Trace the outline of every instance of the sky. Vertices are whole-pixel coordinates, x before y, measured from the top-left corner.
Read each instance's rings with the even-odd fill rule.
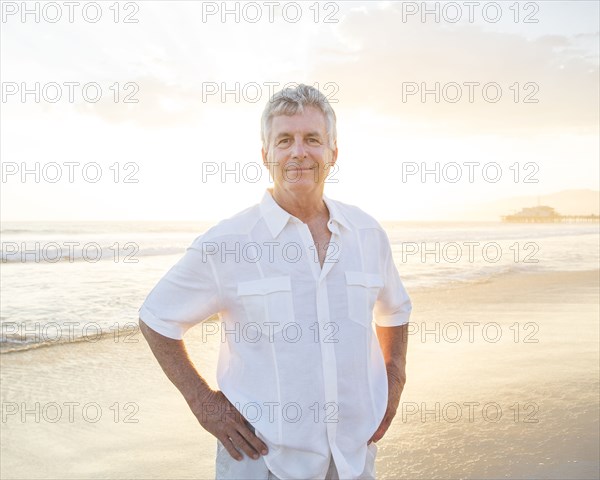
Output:
[[[261,162],[260,115],[271,93],[293,82],[317,86],[328,98],[336,113],[339,152],[337,168],[325,186],[325,195],[357,206],[381,220],[461,220],[483,203],[521,195],[541,196],[569,189],[599,189],[599,3],[594,1],[482,2],[471,8],[468,2],[280,2],[82,2],[70,12],[68,2],[24,2],[30,13],[23,13],[22,2],[1,2],[0,65],[2,92],[0,119],[0,152],[2,167],[0,214],[2,221],[105,220],[220,220],[259,202],[271,182]]]

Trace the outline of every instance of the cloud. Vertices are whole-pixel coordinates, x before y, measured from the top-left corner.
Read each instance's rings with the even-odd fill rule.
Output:
[[[343,45],[324,45],[318,52],[319,60],[312,73],[317,78],[326,78],[340,83],[339,101],[346,107],[369,107],[383,113],[427,124],[427,128],[456,133],[469,134],[480,132],[490,133],[529,134],[567,131],[581,133],[596,132],[598,127],[598,88],[599,82],[598,59],[580,47],[576,39],[561,35],[547,35],[530,40],[519,34],[485,30],[473,24],[440,25],[435,23],[402,22],[401,7],[392,5],[383,10],[351,11],[338,27],[341,42],[347,41],[347,46],[336,63],[328,60],[335,51],[343,49]],[[403,98],[402,89],[410,81],[431,89],[439,82],[440,100],[437,104],[433,95],[426,95],[424,104],[419,94]],[[501,99],[495,103],[483,99],[481,85],[496,82],[502,89]],[[456,104],[444,100],[444,88],[451,81],[461,86],[462,96]],[[474,100],[471,104],[468,99],[469,88],[463,82],[480,82],[480,87],[474,86]],[[447,86],[445,98],[456,99],[458,89]],[[488,87],[489,100],[494,99],[495,89]],[[538,99],[538,103],[524,103],[526,99],[530,101]]]
[[[81,103],[77,105],[77,110],[82,113],[98,116],[110,123],[121,123],[126,122],[146,127],[170,126],[193,123],[202,118],[203,112],[202,93],[199,89],[187,87],[173,83],[168,83],[155,77],[146,76],[121,85],[119,102],[114,101],[114,90],[110,96],[103,96],[98,103]]]
[[[530,39],[521,34],[469,24],[402,22],[401,2],[383,2],[384,7],[345,8],[338,24],[272,24],[260,25],[226,24],[195,24],[199,14],[195,9],[164,10],[150,5],[143,9],[143,22],[135,26],[104,26],[102,44],[89,34],[90,26],[63,26],[63,34],[38,44],[26,42],[29,33],[41,27],[38,34],[50,31],[52,26],[26,25],[27,30],[13,32],[15,48],[8,61],[8,79],[39,79],[42,72],[48,81],[60,79],[101,82],[106,88],[115,82],[136,84],[138,104],[116,103],[109,94],[96,104],[77,104],[78,111],[115,123],[127,122],[143,126],[171,126],[198,122],[209,104],[227,111],[254,105],[246,101],[221,103],[218,96],[211,96],[207,103],[202,96],[202,82],[226,83],[230,87],[237,82],[286,82],[291,80],[322,85],[331,82],[339,86],[334,107],[367,109],[432,132],[465,135],[476,133],[527,135],[542,133],[596,133],[598,128],[598,30],[570,35],[547,34]],[[422,101],[422,88],[435,89],[438,81],[439,103],[431,93]],[[403,85],[419,88],[415,94],[403,97]],[[77,48],[69,49],[75,32],[80,31]],[[470,87],[464,82],[473,82],[473,102],[469,101]],[[496,84],[501,88],[501,98],[494,103],[497,93]],[[266,101],[266,87],[259,104]]]

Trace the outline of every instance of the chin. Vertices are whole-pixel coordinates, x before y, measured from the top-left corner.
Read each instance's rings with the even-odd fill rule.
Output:
[[[284,181],[285,185],[289,188],[293,189],[296,188],[303,189],[312,188],[318,185],[313,178],[304,178],[304,177],[294,181]]]

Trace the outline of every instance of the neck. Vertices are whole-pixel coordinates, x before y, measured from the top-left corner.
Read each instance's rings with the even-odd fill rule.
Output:
[[[267,188],[278,205],[286,211],[297,218],[306,223],[322,218],[329,219],[329,212],[322,198],[323,194],[322,190],[311,192],[309,194],[302,192],[302,194],[298,195],[286,190]]]

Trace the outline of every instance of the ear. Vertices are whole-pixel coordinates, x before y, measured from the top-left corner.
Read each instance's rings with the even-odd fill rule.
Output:
[[[336,163],[338,156],[338,149],[337,144],[336,146],[332,153],[332,157],[330,161],[329,162],[329,166],[331,167]]]
[[[273,164],[269,164],[268,159],[268,155],[264,148],[261,148],[261,155],[263,159],[263,164],[266,169],[267,169],[269,177],[269,179],[273,179],[275,174],[274,171],[274,166]]]

